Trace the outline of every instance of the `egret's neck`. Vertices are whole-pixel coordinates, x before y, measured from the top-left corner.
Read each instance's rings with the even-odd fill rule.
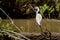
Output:
[[[36,16],[38,13],[38,11],[36,11]]]
[[[37,15],[39,11],[39,7],[36,12]]]

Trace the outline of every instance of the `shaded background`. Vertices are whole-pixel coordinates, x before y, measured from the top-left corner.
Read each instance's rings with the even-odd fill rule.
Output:
[[[37,6],[41,7],[40,10],[42,13],[40,14],[43,14],[44,18],[49,18],[60,19],[60,0],[0,0],[0,8],[5,9],[3,10],[7,12],[6,13],[12,18],[17,19],[24,18],[22,19],[29,18],[35,18],[35,12],[32,12],[34,11],[30,9],[29,4],[29,3],[33,6]],[[0,17],[2,17],[4,19],[8,18],[0,11]],[[22,7],[27,3],[28,1],[28,5],[26,7]]]

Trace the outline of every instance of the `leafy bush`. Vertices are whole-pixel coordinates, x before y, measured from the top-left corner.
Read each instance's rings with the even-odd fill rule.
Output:
[[[19,27],[21,28],[21,32],[25,32],[25,30],[24,26]]]
[[[0,18],[0,30],[3,29],[12,31],[16,31],[15,30],[11,25],[12,24],[6,23],[8,24],[1,24],[2,22],[2,18]],[[3,35],[0,31],[0,40],[3,40],[3,36],[5,39],[4,34],[9,40],[8,34],[7,37],[4,33]],[[10,39],[11,39],[11,38],[10,37]],[[6,38],[6,40],[7,40],[7,39]]]
[[[6,24],[1,24],[2,22],[2,18],[0,16],[0,29],[4,29],[14,31],[16,29],[12,29],[14,28],[8,23]],[[1,36],[1,32],[0,34]]]
[[[1,24],[2,22],[2,18],[0,18],[0,29],[4,29],[14,31],[15,29],[11,26],[12,25],[8,23],[6,24]]]

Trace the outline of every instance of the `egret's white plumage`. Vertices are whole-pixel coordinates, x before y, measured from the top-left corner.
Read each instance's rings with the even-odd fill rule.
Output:
[[[39,12],[38,14],[39,10],[39,7],[35,7],[36,17],[36,21],[38,25],[41,25],[42,20],[42,16]]]
[[[39,7],[36,7],[34,8],[30,5],[34,12],[36,12],[36,21],[41,30],[42,33],[43,31],[41,25],[42,20],[42,16],[40,12],[39,14]]]
[[[41,25],[42,20],[42,16],[40,12],[39,14],[39,7],[35,7],[36,17],[36,21],[41,30],[42,33],[43,31]]]
[[[41,25],[42,18],[41,14],[37,14],[36,17],[36,22],[39,24],[37,25]]]

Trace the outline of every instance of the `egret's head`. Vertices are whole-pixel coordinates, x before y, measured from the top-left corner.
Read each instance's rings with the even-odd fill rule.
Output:
[[[35,7],[34,10],[37,12],[39,12],[39,7]]]

